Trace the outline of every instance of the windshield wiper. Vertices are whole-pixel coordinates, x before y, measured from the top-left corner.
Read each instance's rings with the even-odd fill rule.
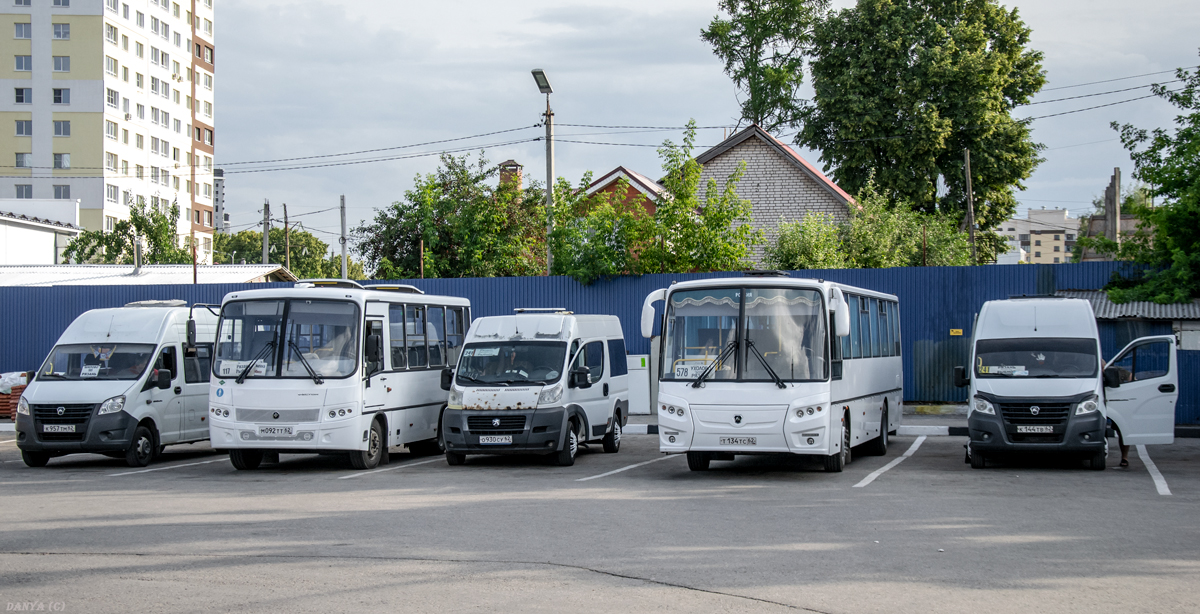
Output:
[[[736,340],[725,347],[713,362],[709,363],[706,367],[695,379],[691,385],[694,388],[700,388],[704,379],[715,369],[718,364],[723,362],[725,358],[735,350],[737,346]]]
[[[485,385],[490,383],[474,378],[460,374],[456,374],[456,381],[474,382],[478,384]]]
[[[55,373],[44,373],[36,376],[36,379],[49,378],[68,379],[67,377],[61,374]]]
[[[763,366],[779,388],[782,389],[786,388],[785,382],[780,378],[769,364],[762,353],[757,349],[752,340],[748,339],[746,341],[748,347],[752,350]]]
[[[302,353],[300,349],[294,341],[289,340],[288,344],[290,348],[298,357],[302,365],[317,385],[323,384],[323,379],[320,375],[316,373]]]
[[[504,383],[509,385],[520,384],[537,384],[541,385],[545,382],[541,380],[537,381],[524,379],[509,379],[507,380],[503,380],[499,383]]]
[[[246,378],[257,362],[263,358],[269,350],[273,350],[275,343],[274,339],[272,339],[259,351],[251,361],[243,370],[235,380],[239,384],[243,384]]]

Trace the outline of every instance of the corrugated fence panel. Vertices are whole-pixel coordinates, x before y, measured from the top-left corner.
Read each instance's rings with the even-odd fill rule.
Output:
[[[1178,356],[1178,362],[1180,375],[1179,380],[1180,387],[1176,410],[1176,424],[1200,424],[1200,384],[1197,377],[1200,373],[1200,351],[1179,351]]]

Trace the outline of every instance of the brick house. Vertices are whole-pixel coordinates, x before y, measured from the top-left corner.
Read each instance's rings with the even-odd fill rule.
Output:
[[[625,182],[624,194],[620,194],[620,202],[627,204],[640,204],[648,213],[653,214],[656,208],[654,203],[664,190],[662,186],[644,175],[631,170],[623,166],[619,166],[591,183],[586,190],[588,197],[597,194],[617,193],[621,188],[621,179]]]
[[[811,211],[830,213],[838,223],[848,219],[848,207],[855,202],[853,198],[792,149],[757,126],[752,125],[698,156],[697,161],[703,165],[702,185],[706,185],[709,179],[715,179],[720,188],[741,162],[745,160],[746,168],[736,192],[752,203],[751,226],[763,231],[766,242],[754,248],[749,259],[761,264],[765,245],[774,242],[780,221],[800,221]]]

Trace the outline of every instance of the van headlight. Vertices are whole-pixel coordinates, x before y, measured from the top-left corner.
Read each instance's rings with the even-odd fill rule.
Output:
[[[19,398],[17,410],[18,414],[30,415],[30,408],[28,403],[23,396]]]
[[[1078,404],[1076,408],[1075,415],[1080,415],[1093,413],[1099,410],[1098,398],[1096,395],[1092,395]]]
[[[563,387],[561,382],[551,386],[543,388],[539,395],[538,404],[539,406],[556,404],[561,400],[563,393]]]
[[[463,390],[455,386],[452,386],[449,392],[447,405],[449,409],[463,409]]]
[[[126,398],[126,397],[122,395],[105,400],[101,405],[96,415],[101,415],[120,412],[123,408]]]
[[[979,413],[986,414],[995,415],[995,409],[992,403],[985,399],[978,396],[973,399],[971,406],[971,410]]]

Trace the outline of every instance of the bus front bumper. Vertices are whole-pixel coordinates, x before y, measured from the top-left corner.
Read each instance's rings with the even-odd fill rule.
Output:
[[[294,435],[272,436],[260,435],[256,423],[216,419],[209,417],[210,446],[217,450],[241,449],[288,450],[298,453],[317,453],[325,451],[350,451],[366,449],[365,423],[359,418],[343,420],[329,423],[308,423],[277,425],[294,427]]]
[[[566,408],[560,407],[549,407],[524,410],[466,410],[446,409],[443,419],[443,435],[447,451],[462,454],[549,454],[561,450],[566,440],[567,424]]]

